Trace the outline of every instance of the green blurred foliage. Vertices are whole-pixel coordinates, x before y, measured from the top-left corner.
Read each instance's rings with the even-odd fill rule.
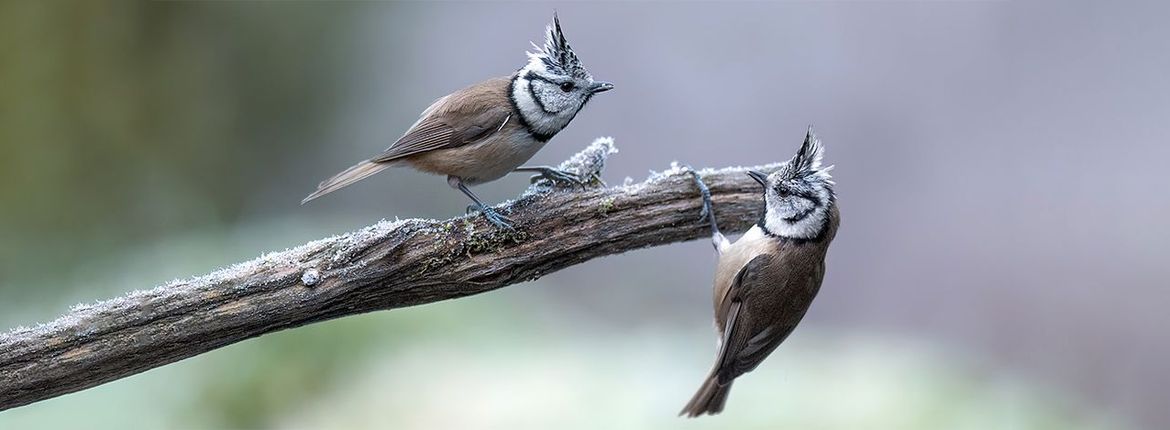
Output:
[[[0,203],[0,241],[0,286],[36,278],[55,267],[72,265],[79,256],[156,239],[162,234],[236,221],[252,194],[278,178],[262,166],[281,165],[318,138],[336,99],[345,96],[343,74],[331,70],[347,52],[335,48],[353,8],[310,4],[281,6],[265,3],[191,3],[104,1],[0,1]],[[15,288],[0,288],[0,296],[18,293]]]

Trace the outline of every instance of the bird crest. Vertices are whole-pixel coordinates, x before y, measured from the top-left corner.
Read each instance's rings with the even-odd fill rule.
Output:
[[[827,181],[831,179],[829,172],[834,166],[822,167],[823,147],[822,143],[815,135],[810,125],[805,138],[796,155],[781,167],[775,174],[781,179],[789,179],[798,177],[815,176]]]
[[[528,56],[532,59],[541,61],[548,72],[588,80],[593,78],[583,66],[565,38],[559,22],[559,18],[554,12],[554,23],[546,28],[546,37],[543,47],[532,44],[537,52],[529,52]]]

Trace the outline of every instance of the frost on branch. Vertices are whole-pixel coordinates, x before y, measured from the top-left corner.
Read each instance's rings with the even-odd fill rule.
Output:
[[[67,314],[50,322],[0,333],[0,411],[95,386],[268,333],[340,317],[464,297],[531,280],[592,259],[706,236],[708,227],[697,219],[702,203],[693,180],[677,165],[642,182],[607,188],[599,181],[608,156],[617,151],[611,138],[600,138],[558,167],[589,181],[586,190],[533,185],[517,199],[496,206],[514,220],[519,232],[500,232],[476,214],[444,220],[410,219],[377,222],[370,226],[258,257],[205,275],[173,281],[155,288],[135,290],[118,298],[74,306]],[[758,185],[738,169],[702,170],[719,212],[719,222],[727,232],[743,231],[757,218],[762,207]]]

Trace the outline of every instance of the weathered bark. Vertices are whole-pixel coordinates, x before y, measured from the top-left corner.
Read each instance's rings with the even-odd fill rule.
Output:
[[[700,193],[685,169],[674,168],[640,183],[604,188],[595,182],[586,189],[555,189],[539,183],[518,199],[496,207],[513,220],[517,230],[511,232],[493,228],[476,214],[444,221],[415,219],[380,223],[349,233],[312,242],[293,249],[277,252],[206,275],[74,309],[53,322],[0,334],[0,411],[92,387],[260,335],[338,317],[463,297],[534,279],[592,258],[708,236],[708,224],[699,221]],[[728,231],[742,231],[758,217],[762,207],[759,186],[737,168],[700,172],[712,191],[720,227]],[[560,166],[587,175],[600,172],[613,143],[601,139]]]

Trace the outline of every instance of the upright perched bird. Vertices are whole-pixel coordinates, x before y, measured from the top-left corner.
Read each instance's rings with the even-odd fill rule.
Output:
[[[528,54],[528,63],[512,75],[492,79],[472,85],[436,100],[402,136],[384,152],[357,164],[319,184],[317,190],[304,199],[304,203],[373,175],[391,166],[406,165],[428,173],[446,175],[449,186],[463,192],[489,221],[500,227],[511,228],[510,221],[483,203],[468,187],[498,179],[513,171],[533,172],[553,181],[580,183],[580,179],[568,173],[544,166],[520,167],[567,125],[595,94],[613,89],[612,83],[594,80],[570,47],[562,31],[558,18],[554,13],[554,24],[547,27],[545,45]]]
[[[718,353],[714,367],[696,394],[680,413],[689,417],[720,413],[723,409],[733,380],[756,367],[790,334],[805,314],[819,289],[824,275],[826,252],[837,231],[839,216],[829,167],[821,167],[822,147],[810,129],[798,153],[778,170],[768,175],[753,170],[747,173],[764,187],[765,214],[738,242],[731,243],[719,232],[711,207],[710,194],[696,172],[695,180],[702,192],[704,203],[703,217],[711,216],[712,237],[718,256],[714,287],[715,326],[719,334]]]

